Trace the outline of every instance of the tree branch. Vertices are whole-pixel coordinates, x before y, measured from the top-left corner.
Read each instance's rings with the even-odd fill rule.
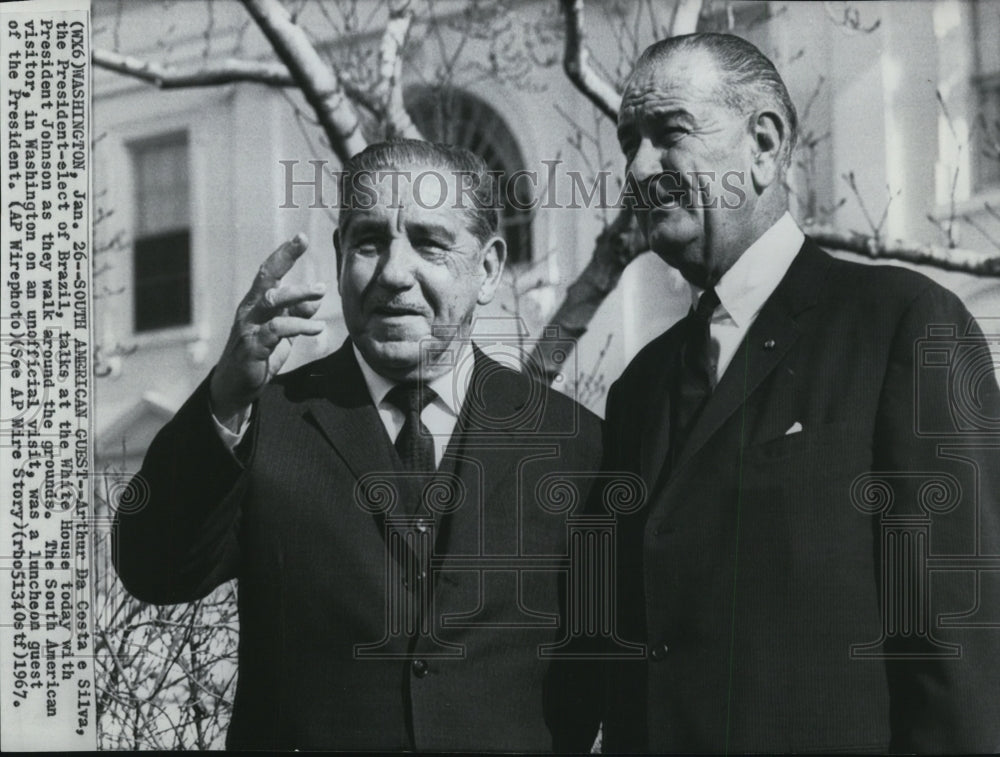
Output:
[[[379,79],[378,90],[380,99],[384,105],[385,122],[391,135],[397,135],[417,139],[423,139],[404,106],[402,84],[402,52],[413,18],[413,12],[410,6],[410,0],[399,0],[390,4],[389,18],[382,36],[380,48]]]
[[[610,82],[606,81],[590,64],[590,54],[584,42],[583,9],[583,0],[560,0],[565,20],[565,35],[563,67],[569,79],[579,91],[583,94],[609,118],[616,123],[621,100],[621,96]]]
[[[204,87],[247,82],[282,88],[297,88],[298,84],[282,64],[230,59],[209,62],[189,67],[172,66],[144,60],[103,49],[94,49],[92,53],[93,63],[98,67],[148,82],[161,89]],[[384,117],[385,110],[369,91],[346,78],[341,78],[341,85],[350,99],[379,118]]]
[[[276,0],[241,0],[287,69],[316,114],[329,142],[342,162],[366,147],[366,141],[362,133],[357,114],[334,70],[323,61],[303,30],[293,22],[287,10]]]
[[[826,226],[806,226],[803,230],[821,246],[829,249],[854,253],[874,259],[891,259],[930,266],[944,270],[988,277],[1000,277],[1000,257],[990,257],[977,251],[917,243],[897,239],[886,240],[851,232],[842,232]]]
[[[95,48],[92,53],[93,63],[99,67],[151,83],[161,89],[214,86],[240,82],[253,82],[275,87],[292,87],[297,86],[286,68],[279,64],[234,59],[206,62],[190,67],[169,66],[139,59],[103,49]]]
[[[555,360],[553,353],[561,351],[565,338],[577,339],[585,333],[590,322],[600,305],[615,288],[628,264],[648,248],[631,211],[623,208],[615,220],[600,233],[595,241],[594,253],[584,269],[568,288],[564,300],[548,322],[548,326],[558,326],[556,340],[541,339],[535,344],[530,361],[542,366],[543,376],[538,377],[550,384],[559,371],[559,361]]]

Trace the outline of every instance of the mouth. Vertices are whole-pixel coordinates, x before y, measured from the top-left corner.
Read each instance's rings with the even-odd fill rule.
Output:
[[[647,195],[649,199],[651,211],[667,211],[680,208],[686,193],[679,176],[671,172],[664,172],[651,180],[647,188]]]
[[[382,318],[400,318],[410,316],[420,317],[424,316],[424,311],[419,308],[397,305],[382,305],[373,309],[373,314]]]

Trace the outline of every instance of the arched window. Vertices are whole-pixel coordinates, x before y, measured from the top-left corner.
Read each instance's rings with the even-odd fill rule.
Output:
[[[508,189],[507,177],[526,167],[521,151],[514,136],[498,111],[479,98],[455,88],[429,87],[411,87],[405,93],[405,104],[414,123],[426,139],[463,147],[481,156],[490,170],[500,176],[499,190],[502,198],[516,198],[517,202],[503,201],[500,213],[500,229],[508,247],[508,264],[527,263],[533,259],[532,240],[532,227],[533,211],[528,208],[533,198],[531,182],[523,177]]]

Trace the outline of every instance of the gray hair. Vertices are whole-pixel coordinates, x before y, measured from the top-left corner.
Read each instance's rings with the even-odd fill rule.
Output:
[[[456,146],[413,139],[397,139],[372,144],[349,159],[342,168],[339,210],[339,224],[344,227],[354,206],[354,200],[358,177],[363,174],[373,175],[379,172],[408,170],[412,168],[425,168],[451,172],[459,182],[467,182],[468,191],[453,199],[465,210],[469,221],[468,230],[482,243],[497,234],[499,223],[495,182],[484,161],[471,151]],[[463,202],[462,197],[471,197],[472,203]]]
[[[762,107],[769,107],[779,112],[787,127],[788,132],[781,158],[784,166],[788,166],[798,135],[798,120],[796,110],[785,84],[771,60],[749,41],[735,35],[718,33],[696,33],[671,37],[654,43],[643,52],[636,64],[635,69],[662,62],[675,52],[694,50],[703,50],[713,57],[723,75],[722,89],[719,94],[726,106],[740,114],[748,114]]]

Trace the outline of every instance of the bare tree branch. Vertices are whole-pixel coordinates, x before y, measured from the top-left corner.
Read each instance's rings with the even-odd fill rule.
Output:
[[[379,98],[384,104],[384,114],[387,127],[392,134],[421,140],[421,135],[404,106],[402,84],[402,50],[405,44],[413,18],[413,12],[410,6],[410,0],[398,0],[390,4],[389,17],[382,37],[380,48],[379,79]]]
[[[540,363],[543,371],[542,380],[550,384],[560,370],[558,361],[554,359],[553,350],[559,351],[566,338],[578,338],[586,332],[588,325],[602,302],[616,287],[624,270],[631,261],[648,248],[631,211],[623,208],[615,220],[600,233],[595,241],[594,253],[584,269],[568,288],[564,300],[547,324],[559,327],[557,340],[551,341],[542,339],[537,342],[531,357],[536,364]]]
[[[241,0],[292,76],[315,113],[334,151],[343,162],[367,146],[357,114],[334,70],[323,61],[301,27],[293,22],[287,10],[276,0]]]
[[[93,63],[99,67],[151,83],[161,89],[214,86],[240,82],[253,82],[275,87],[292,87],[297,85],[285,67],[280,64],[232,59],[217,61],[206,61],[190,67],[171,66],[144,60],[95,47],[92,54]]]
[[[92,54],[93,63],[101,68],[148,82],[161,89],[172,89],[215,86],[233,83],[257,83],[276,88],[295,88],[299,86],[286,67],[278,63],[251,61],[230,58],[224,60],[203,62],[195,66],[172,66],[144,60],[96,47]],[[385,114],[385,106],[366,89],[349,79],[343,78],[339,81],[345,93],[354,102],[381,119]]]
[[[677,36],[696,32],[704,0],[676,0],[669,29],[670,36]]]
[[[356,104],[364,108],[376,118],[381,119],[385,117],[385,108],[383,103],[367,88],[363,85],[346,76],[341,75],[339,80],[344,91],[350,99]]]
[[[940,269],[987,277],[1000,276],[1000,257],[990,257],[977,251],[911,242],[897,239],[887,240],[861,234],[839,231],[826,226],[807,226],[802,229],[820,245],[829,249],[856,253],[874,259],[891,259],[936,267]]]
[[[565,41],[563,67],[568,77],[577,89],[589,99],[607,116],[613,121],[617,121],[621,97],[612,84],[604,79],[590,64],[590,54],[584,42],[583,7],[583,0],[560,0],[565,20]]]

